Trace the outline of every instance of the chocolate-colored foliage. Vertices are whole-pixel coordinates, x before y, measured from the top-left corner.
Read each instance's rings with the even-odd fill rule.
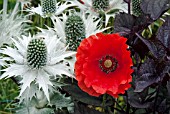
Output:
[[[141,4],[141,8],[145,14],[149,14],[152,19],[155,20],[159,18],[162,14],[170,8],[170,1],[168,0],[142,0]]]

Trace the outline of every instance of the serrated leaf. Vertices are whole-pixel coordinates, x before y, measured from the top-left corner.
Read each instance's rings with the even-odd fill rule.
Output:
[[[141,8],[145,14],[149,14],[153,20],[155,20],[159,18],[162,14],[170,8],[170,1],[168,0],[142,0],[141,3]]]
[[[153,60],[149,59],[148,58],[145,62],[145,63],[142,64],[139,69],[138,76],[136,77],[135,86],[135,90],[133,91],[137,92],[141,92],[142,91],[149,86],[154,83],[158,83],[156,82],[160,81],[160,77],[158,76],[157,75],[155,65],[156,67],[156,65]]]
[[[170,16],[169,16],[167,17],[166,17],[165,21],[161,27],[160,27],[158,31],[157,38],[163,43],[161,44],[165,44],[163,45],[170,50]]]
[[[27,87],[26,89],[22,94],[19,99],[20,99],[20,103],[24,101],[24,102],[28,102],[31,101],[31,100],[35,95],[38,90],[38,88],[36,84],[32,83],[31,83],[30,87]]]
[[[133,28],[134,24],[135,21],[134,16],[133,16],[129,14],[123,13],[119,13],[121,14],[116,15],[114,25],[114,32],[118,33],[116,32],[123,34],[129,34],[130,33],[132,28]]]
[[[136,17],[132,15],[124,13],[119,13],[121,14],[116,15],[114,25],[114,32],[116,33],[120,33],[122,35],[126,35],[132,33],[130,34],[135,34],[137,32],[138,34],[138,32],[143,30],[145,28],[151,23],[152,23],[153,19],[152,21],[147,15],[142,15],[138,17]]]
[[[165,57],[167,52],[166,51],[166,50],[162,44],[163,43],[158,42],[160,41],[152,40],[154,41],[149,41],[150,45],[147,45],[149,49],[152,53],[157,59],[161,59]]]
[[[70,97],[65,97],[65,95],[60,94],[62,93],[56,92],[50,97],[51,102],[50,103],[50,104],[55,105],[56,108],[71,107],[73,106],[73,105],[72,101]]]

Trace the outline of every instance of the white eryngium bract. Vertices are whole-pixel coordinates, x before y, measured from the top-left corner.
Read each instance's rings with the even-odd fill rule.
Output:
[[[0,79],[5,78],[15,77],[19,76],[23,79],[20,81],[21,85],[21,89],[19,97],[20,96],[21,96],[25,90],[29,87],[32,82],[34,82],[38,85],[39,89],[42,89],[48,101],[50,101],[49,94],[50,88],[54,85],[51,81],[51,77],[56,78],[61,78],[63,73],[64,74],[73,77],[71,73],[68,71],[69,67],[65,65],[63,61],[65,57],[73,56],[72,55],[76,53],[74,52],[68,52],[65,47],[60,47],[60,39],[59,39],[54,35],[53,37],[43,36],[40,38],[35,36],[33,37],[29,36],[23,36],[17,40],[13,39],[14,44],[15,46],[14,48],[8,47],[3,49],[1,53],[9,56],[13,62],[11,62],[7,68],[3,70],[5,72],[1,75]]]

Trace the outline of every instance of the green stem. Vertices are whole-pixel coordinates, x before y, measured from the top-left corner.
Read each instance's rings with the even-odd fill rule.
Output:
[[[43,27],[43,19],[44,18],[40,17],[40,21],[41,25],[40,23],[42,29]]]
[[[115,104],[116,102],[115,106],[118,106],[120,108],[121,108],[122,111],[124,111],[124,110],[119,104],[117,101],[117,99],[115,99]],[[115,107],[115,108],[116,108],[117,107]]]
[[[115,102],[114,107],[115,110],[116,109],[117,106],[117,105],[116,101],[117,103],[117,98],[115,98]],[[114,114],[118,113],[116,112],[118,111],[114,110],[114,112]]]
[[[102,108],[102,112],[105,112],[105,108],[106,100],[107,96],[106,98],[106,94],[104,94],[103,97]]]

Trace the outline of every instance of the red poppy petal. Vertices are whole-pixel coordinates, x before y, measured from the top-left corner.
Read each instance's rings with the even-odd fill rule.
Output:
[[[96,92],[92,87],[88,88],[87,87],[83,82],[79,82],[78,85],[82,90],[93,96],[96,96],[97,97],[101,95],[101,94]]]
[[[124,93],[124,91],[128,89],[130,86],[129,81],[130,83],[132,79],[131,74],[134,71],[130,68],[132,65],[132,60],[130,56],[130,52],[127,49],[128,47],[126,43],[127,39],[118,35],[119,34],[108,34],[98,33],[98,34],[90,36],[90,37],[85,39],[81,42],[79,47],[78,47],[76,56],[77,60],[75,64],[75,73],[78,84],[81,89],[91,95],[96,96],[107,93],[115,97],[117,97],[119,93]],[[110,63],[105,63],[106,59],[107,60],[109,55]],[[106,64],[109,64],[106,66],[102,66]]]

